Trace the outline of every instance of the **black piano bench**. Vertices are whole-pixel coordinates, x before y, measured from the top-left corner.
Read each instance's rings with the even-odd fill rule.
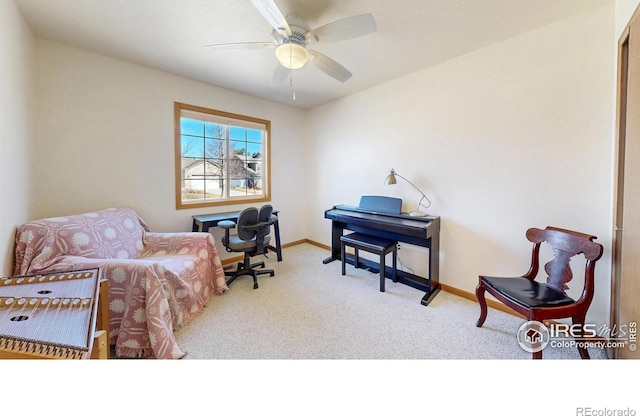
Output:
[[[379,266],[380,282],[380,291],[385,292],[385,255],[392,252],[393,264],[393,281],[397,282],[397,241],[382,238],[370,235],[356,232],[340,237],[341,243],[342,275],[346,275],[346,247],[353,247],[355,256],[354,267],[359,268],[359,250],[363,250],[380,256]]]

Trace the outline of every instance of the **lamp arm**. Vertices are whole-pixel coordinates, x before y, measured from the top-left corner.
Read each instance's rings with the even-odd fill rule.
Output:
[[[425,209],[430,207],[431,206],[431,202],[427,196],[415,185],[410,181],[404,177],[396,173],[394,174],[407,182],[417,190],[422,196],[418,203],[418,206],[422,205]],[[424,200],[425,198],[428,203],[429,204],[425,206],[422,202],[423,198]]]

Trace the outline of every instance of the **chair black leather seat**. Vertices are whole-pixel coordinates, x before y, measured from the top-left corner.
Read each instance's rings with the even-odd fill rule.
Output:
[[[520,278],[496,278],[483,276],[481,280],[496,290],[501,290],[502,294],[508,297],[515,302],[527,307],[548,307],[564,305],[575,303],[574,299],[553,289],[542,283],[532,280]]]

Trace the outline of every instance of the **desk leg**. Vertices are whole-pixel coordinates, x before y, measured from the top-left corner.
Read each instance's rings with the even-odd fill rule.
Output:
[[[276,244],[277,261],[282,261],[282,253],[280,235],[279,226],[279,222],[277,219],[274,224],[274,228]]]

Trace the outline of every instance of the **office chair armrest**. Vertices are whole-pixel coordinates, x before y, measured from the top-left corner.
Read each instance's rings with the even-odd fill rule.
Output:
[[[244,230],[245,229],[250,229],[248,230],[254,229],[258,229],[263,227],[267,225],[271,225],[276,221],[270,220],[269,221],[259,222],[254,224],[250,224],[242,226]]]
[[[232,252],[228,245],[229,243],[230,233],[230,229],[234,228],[236,227],[236,223],[230,220],[224,220],[219,222],[218,222],[217,226],[225,230],[225,234],[222,241],[225,248],[227,252]]]
[[[226,230],[228,230],[236,227],[236,223],[230,220],[224,220],[219,222],[218,222],[217,226]]]

